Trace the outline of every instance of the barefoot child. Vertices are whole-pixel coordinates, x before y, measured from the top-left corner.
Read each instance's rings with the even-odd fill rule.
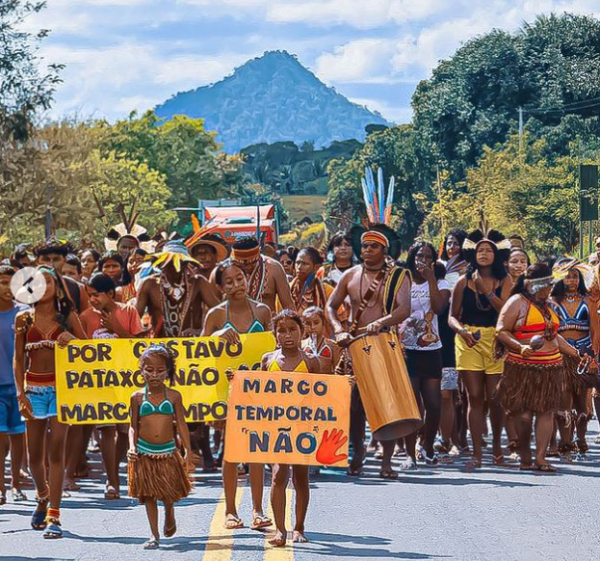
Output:
[[[145,350],[140,359],[141,373],[147,385],[144,389],[134,393],[131,398],[131,424],[129,436],[130,443],[128,473],[130,496],[138,498],[140,502],[145,505],[152,536],[144,545],[144,549],[155,549],[159,548],[158,507],[157,502],[162,501],[165,508],[165,522],[163,531],[166,538],[176,534],[176,522],[174,512],[174,504],[189,494],[192,488],[187,472],[192,470],[189,433],[185,421],[181,395],[178,391],[166,387],[164,382],[167,378],[172,386],[175,374],[175,364],[171,352],[164,347],[153,344]],[[185,452],[185,462],[180,454],[176,440],[177,435],[181,441]]]
[[[293,541],[299,543],[307,542],[304,526],[309,500],[309,466],[277,464],[273,466],[271,500],[276,526],[276,533],[273,539],[269,540],[270,544],[277,547],[285,546],[287,538],[287,531],[285,525],[286,501],[286,490],[291,468],[293,481],[296,494],[296,522],[293,532]],[[290,310],[284,310],[273,318],[273,328],[279,349],[265,354],[262,359],[262,370],[269,371],[298,372],[320,372],[320,364],[317,358],[309,355],[303,351],[301,345],[303,329],[301,317],[295,312]]]

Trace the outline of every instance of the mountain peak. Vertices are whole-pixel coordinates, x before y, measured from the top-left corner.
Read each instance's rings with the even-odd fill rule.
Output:
[[[354,139],[363,141],[365,137],[365,126],[369,124],[389,124],[380,114],[370,112],[367,108],[354,104],[333,89],[325,85],[292,54],[284,50],[268,51],[236,68],[233,74],[212,85],[177,94],[156,109],[157,116],[168,119],[177,114],[183,114],[195,118],[203,118],[207,129],[217,131],[219,141],[223,142],[226,151],[235,152],[246,146],[262,142],[292,141],[299,144],[305,141],[313,141],[316,147],[328,146],[332,141]]]

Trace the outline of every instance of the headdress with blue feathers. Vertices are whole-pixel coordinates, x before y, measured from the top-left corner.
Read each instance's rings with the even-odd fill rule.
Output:
[[[379,167],[377,171],[377,185],[375,185],[374,175],[371,168],[365,167],[365,176],[361,179],[364,199],[366,207],[369,225],[376,224],[384,224],[389,226],[391,221],[392,207],[394,196],[395,177],[391,176],[386,194],[382,167]]]
[[[397,232],[390,227],[394,196],[395,178],[391,177],[386,191],[382,167],[377,169],[377,186],[375,182],[374,174],[371,168],[365,167],[365,175],[361,180],[364,200],[367,213],[367,219],[363,225],[354,226],[349,233],[354,251],[358,257],[361,253],[362,237],[367,232],[377,232],[388,240],[388,255],[394,260],[398,258],[401,250],[400,238]]]

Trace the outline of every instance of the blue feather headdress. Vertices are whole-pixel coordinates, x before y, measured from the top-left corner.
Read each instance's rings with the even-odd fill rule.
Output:
[[[361,178],[364,199],[367,212],[367,217],[369,225],[374,224],[384,224],[389,226],[391,221],[392,207],[394,196],[395,179],[392,175],[386,192],[382,169],[380,166],[377,171],[377,185],[375,185],[374,175],[371,168],[365,167],[365,177]]]

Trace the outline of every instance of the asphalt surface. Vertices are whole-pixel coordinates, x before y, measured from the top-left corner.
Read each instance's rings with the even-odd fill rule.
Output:
[[[493,467],[489,452],[484,459],[484,468],[474,473],[464,472],[465,457],[450,465],[432,468],[420,466],[418,471],[402,473],[397,481],[384,481],[378,478],[378,463],[370,454],[363,477],[351,478],[339,471],[325,471],[312,479],[307,531],[311,543],[276,549],[266,544],[270,534],[243,529],[232,532],[223,529],[224,506],[219,474],[197,474],[197,483],[192,495],[176,506],[178,533],[174,538],[163,540],[158,551],[144,551],[141,546],[149,534],[144,508],[129,498],[106,502],[103,498],[103,487],[97,470],[92,471],[92,478],[83,480],[83,488],[63,501],[62,518],[65,535],[62,540],[48,541],[29,528],[29,519],[34,506],[33,501],[14,504],[10,501],[0,509],[0,559],[15,561],[81,560],[274,561],[317,561],[387,559],[480,561],[595,560],[600,550],[600,478],[600,445],[593,443],[587,460],[569,465],[560,464],[557,476],[520,472],[516,467]],[[240,515],[249,525],[251,510],[250,494],[246,478],[240,480]],[[591,426],[589,442],[593,442],[597,427],[595,421]],[[27,488],[26,492],[31,499],[35,493]]]

